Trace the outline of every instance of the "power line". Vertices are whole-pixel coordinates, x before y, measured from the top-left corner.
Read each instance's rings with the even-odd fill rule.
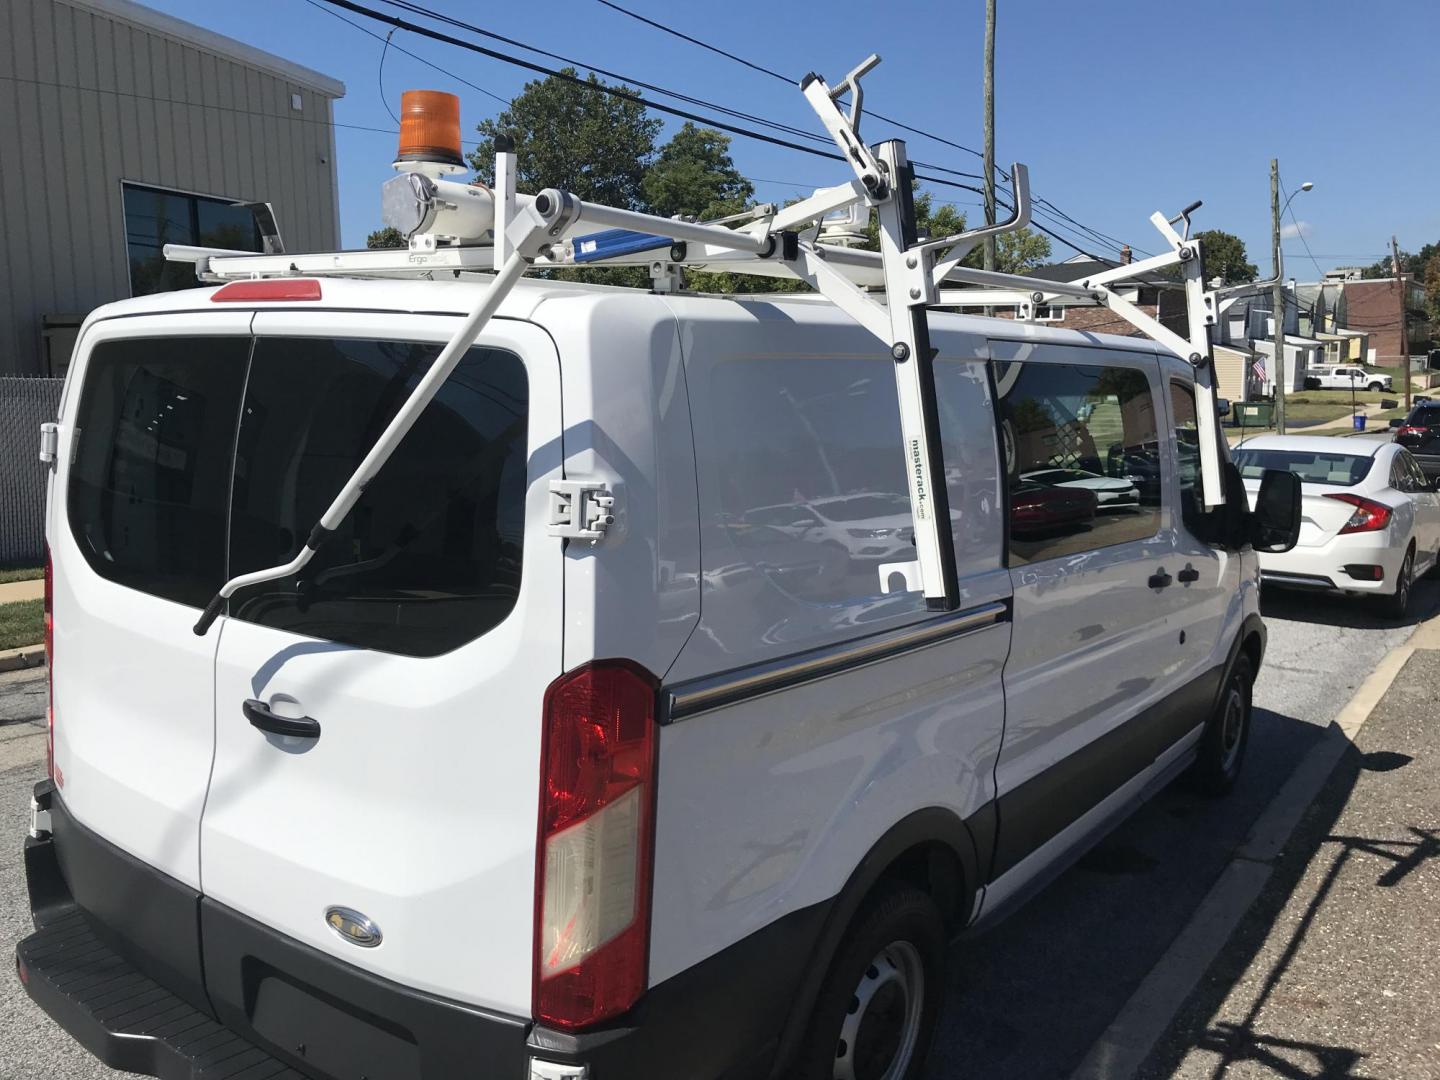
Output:
[[[497,60],[656,110],[746,137],[829,160],[845,161],[838,153],[798,143],[762,132],[758,132],[654,101],[626,89],[596,84],[565,71],[556,70],[365,6],[350,0],[319,0],[334,7],[339,7],[413,33],[459,47]],[[1092,252],[1037,221],[1031,221],[1037,229],[1079,253],[1098,260]],[[922,181],[983,194],[976,186],[916,172],[916,178]],[[380,0],[385,3],[411,10],[418,7],[407,0]],[[624,77],[596,68],[590,69],[619,79]],[[433,16],[439,20],[467,26],[447,17]],[[519,47],[547,55],[555,56],[519,43]],[[496,39],[500,36],[479,31]],[[676,97],[682,97],[667,91],[660,91]],[[929,167],[917,162],[918,167]]]
[[[663,32],[792,86],[796,85],[798,81],[770,68],[644,16],[610,0],[597,0],[604,6]],[[1121,240],[1085,225],[1065,212],[1048,200],[1035,198],[1036,208],[1042,205],[1053,211],[1052,220],[1057,216],[1064,219],[1079,230],[1118,252],[1127,245]],[[983,159],[984,155],[980,151],[886,116],[873,110],[867,110],[867,115],[904,130]],[[915,161],[917,167],[940,171],[953,172],[921,161]],[[1010,180],[1009,174],[997,166],[995,171],[1005,182]],[[1148,256],[1153,253],[1131,244],[1132,249]],[[967,173],[956,173],[960,175],[983,179]]]
[[[1323,270],[1315,256],[1310,252],[1308,241],[1304,235],[1290,202],[1292,195],[1286,194],[1285,207],[1295,228],[1296,235],[1301,241],[1307,253],[1319,276],[1323,278]],[[1285,193],[1282,181],[1281,191]]]
[[[582,68],[613,79],[696,106],[710,108],[738,119],[768,127],[796,137],[809,139],[826,146],[830,145],[830,139],[809,130],[733,109],[569,57],[499,34],[476,25],[433,10],[412,0],[379,0],[391,6],[406,12],[479,35],[559,62],[577,68]]]

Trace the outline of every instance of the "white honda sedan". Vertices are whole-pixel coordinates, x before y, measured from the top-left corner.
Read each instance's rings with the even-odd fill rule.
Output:
[[[1409,609],[1413,580],[1436,566],[1440,548],[1440,498],[1408,450],[1391,442],[1323,436],[1261,436],[1245,441],[1231,451],[1252,503],[1266,468],[1298,474],[1302,483],[1302,519],[1298,542],[1289,552],[1259,554],[1263,584],[1383,596],[1392,616],[1403,616]]]

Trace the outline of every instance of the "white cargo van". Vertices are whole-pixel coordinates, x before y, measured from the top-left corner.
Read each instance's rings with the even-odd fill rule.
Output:
[[[933,316],[937,390],[961,608],[932,613],[897,561],[908,499],[892,361],[865,331],[820,298],[672,296],[544,282],[518,286],[330,542],[299,576],[237,591],[208,635],[192,633],[197,613],[225,579],[287,558],[474,302],[482,284],[323,279],[300,300],[227,301],[226,287],[165,294],[100,308],[84,324],[60,409],[48,508],[52,780],[40,785],[26,860],[37,932],[18,947],[19,974],[37,1003],[112,1066],[165,1077],[500,1078],[914,1077],[941,1001],[946,943],[1053,875],[1150,794],[1184,772],[1216,793],[1232,784],[1245,753],[1251,683],[1265,652],[1251,533],[1264,524],[1235,505],[1206,515],[1198,495],[1194,369],[1150,343],[976,317]],[[1130,479],[1139,501],[1129,512],[1098,514],[1093,493],[1024,478],[1046,468]],[[566,484],[613,500],[601,543],[562,538]]]
[[[958,265],[979,240],[1028,221],[1027,174],[1015,165],[1010,221],[931,241],[917,238],[904,144],[861,142],[859,80],[872,56],[833,91],[813,74],[801,86],[857,178],[797,203],[707,225],[594,205],[559,190],[517,194],[513,147],[497,145],[494,188],[443,180],[461,168],[458,102],[430,92],[408,105],[385,217],[409,237],[408,251],[289,256],[166,248],[220,285],[102,307],[83,326],[56,422],[46,426],[51,778],[38,786],[25,858],[36,933],[17,947],[17,974],[39,1005],[107,1064],[172,1080],[454,1080],[740,1080],[915,1080],[940,1006],[948,939],[1006,911],[1180,773],[1218,794],[1234,783],[1247,745],[1251,684],[1264,655],[1255,548],[1286,550],[1299,531],[1299,480],[1267,473],[1253,511],[1218,438],[1204,348],[1213,309],[1188,215],[1151,217],[1170,251],[1078,282],[1037,282]],[[818,295],[744,299],[677,292],[683,263],[799,278]],[[1111,289],[1129,274],[1180,267],[1192,334],[1182,339]],[[1022,320],[1051,294],[1110,306],[1156,341],[1048,329]],[[605,258],[650,263],[657,293],[521,280],[526,271]],[[927,314],[955,279],[1014,289],[1017,321]],[[878,215],[879,253],[821,242],[833,212],[850,227]]]

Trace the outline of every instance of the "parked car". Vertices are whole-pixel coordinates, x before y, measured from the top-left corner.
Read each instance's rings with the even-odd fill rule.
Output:
[[[1302,481],[1302,519],[1297,545],[1287,552],[1260,554],[1261,579],[1268,585],[1325,590],[1381,597],[1396,618],[1408,613],[1414,579],[1435,567],[1440,549],[1440,498],[1410,452],[1396,443],[1344,441],[1322,436],[1263,436],[1245,441],[1231,453],[1249,492],[1256,493],[1265,470],[1287,470]]]
[[[197,288],[131,299],[92,312],[79,334],[48,456],[46,619],[51,684],[49,779],[37,787],[25,862],[36,932],[17,947],[17,974],[33,999],[105,1063],[157,1076],[302,1074],[312,1078],[565,1078],[918,1076],[945,989],[949,939],[997,920],[1175,777],[1223,794],[1241,773],[1264,642],[1253,547],[1291,544],[1298,483],[1273,474],[1259,512],[1244,511],[1238,475],[1225,471],[1230,514],[1196,514],[1198,474],[1179,467],[1176,433],[1196,416],[1192,366],[1145,341],[939,313],[929,319],[961,608],[933,611],[903,569],[853,557],[898,553],[908,490],[893,362],[851,318],[811,297],[658,295],[546,280],[520,283],[332,533],[312,526],[478,299],[486,282],[325,278],[275,290]],[[1155,502],[1096,526],[1013,538],[1062,500],[1094,517],[1093,492],[1020,480],[1062,439],[1088,456],[1113,440],[1155,463]],[[319,552],[299,575],[241,587],[202,637],[196,619],[227,578],[289,560],[307,539]],[[1001,424],[1014,433],[1015,472],[1002,467]],[[606,519],[597,536],[575,538],[577,522]]]
[[[1080,469],[1050,468],[1021,473],[1020,479],[1045,486],[1082,489],[1091,492],[1100,510],[1128,509],[1139,508],[1139,491],[1135,483],[1126,478],[1110,477]]]
[[[1327,365],[1310,368],[1306,373],[1305,386],[1310,389],[1312,380],[1316,389],[1364,389],[1373,392],[1391,392],[1393,388],[1393,377],[1387,374],[1366,371],[1363,367],[1351,365]]]
[[[1010,518],[1012,531],[1018,535],[1041,534],[1060,529],[1076,530],[1086,527],[1094,520],[1098,506],[1098,500],[1094,491],[1047,486],[1041,483],[1025,482],[1012,486]]]
[[[1391,422],[1395,432],[1394,441],[1410,451],[1428,478],[1440,478],[1440,402],[1417,399],[1409,414],[1403,420]]]

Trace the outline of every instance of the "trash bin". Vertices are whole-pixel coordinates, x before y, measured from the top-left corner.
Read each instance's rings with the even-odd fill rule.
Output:
[[[1352,416],[1354,430],[1358,431],[1362,431],[1366,430],[1367,418],[1366,414],[1357,414]]]
[[[1236,424],[1242,427],[1256,427],[1267,428],[1272,426],[1274,409],[1273,403],[1263,401],[1234,403],[1232,409]]]

